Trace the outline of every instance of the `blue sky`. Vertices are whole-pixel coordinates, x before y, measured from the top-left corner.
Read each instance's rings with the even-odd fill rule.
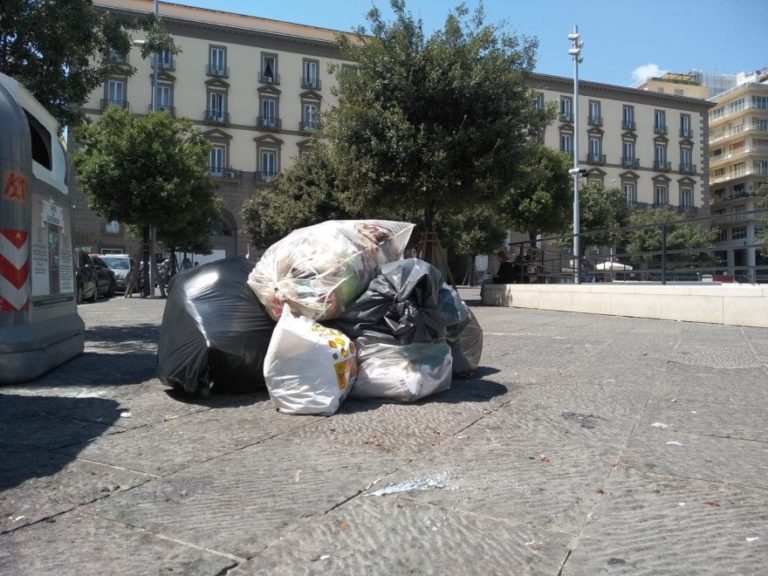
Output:
[[[632,87],[645,77],[666,72],[687,72],[693,69],[717,73],[747,72],[768,66],[768,50],[765,42],[768,19],[768,0],[485,0],[486,23],[503,23],[510,32],[539,38],[536,72],[573,77],[573,62],[567,52],[570,46],[567,36],[577,24],[584,44],[579,73],[580,79]],[[389,21],[391,17],[388,0],[321,0],[316,3],[305,0],[174,0],[178,3],[346,31],[366,23],[365,14],[375,4]],[[406,9],[422,20],[427,35],[443,25],[446,15],[461,2],[438,0],[406,0]],[[471,11],[479,4],[476,0],[465,0]]]

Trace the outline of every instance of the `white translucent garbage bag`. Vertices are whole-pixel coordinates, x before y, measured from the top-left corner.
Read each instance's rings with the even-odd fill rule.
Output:
[[[401,402],[410,402],[450,389],[452,377],[452,358],[451,349],[446,342],[399,344],[374,341],[362,337],[357,340],[360,345],[358,376],[349,397],[356,398],[381,398]]]
[[[248,277],[247,283],[275,320],[281,316],[284,303],[288,303],[294,311],[316,320],[337,318],[345,308],[364,292],[383,264],[401,259],[414,225],[407,222],[380,220],[331,220],[319,224],[297,229],[267,249]]]
[[[358,369],[355,344],[340,331],[326,327],[302,315],[294,315],[287,305],[273,332],[264,362],[264,376],[270,396],[281,412],[295,414],[331,415],[335,413],[355,382]]]

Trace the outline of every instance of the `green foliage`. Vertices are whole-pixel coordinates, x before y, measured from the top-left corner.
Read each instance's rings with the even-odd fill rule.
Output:
[[[629,216],[629,212],[623,192],[617,188],[605,188],[601,183],[591,182],[580,188],[579,196],[580,212],[580,244],[582,256],[590,246],[614,246],[622,236],[621,228],[627,224]]]
[[[485,207],[473,208],[462,213],[438,217],[438,227],[441,231],[440,241],[442,246],[457,255],[473,255],[492,252],[502,245],[507,235],[506,219],[498,212]]]
[[[470,18],[464,5],[450,13],[443,28],[426,39],[420,22],[407,13],[403,1],[391,0],[395,16],[393,23],[384,22],[377,8],[369,11],[370,36],[339,40],[345,56],[357,64],[354,73],[343,74],[339,105],[324,119],[325,135],[334,147],[340,177],[349,184],[340,193],[342,202],[352,211],[407,215],[410,220],[420,219],[431,230],[439,213],[449,215],[480,206],[496,206],[513,181],[529,134],[539,132],[545,117],[535,111],[528,78],[534,63],[536,41],[509,35],[496,26],[485,25],[481,8]]]
[[[142,49],[144,56],[157,47],[164,46],[169,37],[152,14],[141,22],[118,18],[111,14],[97,11],[89,0],[3,0],[0,4],[0,71],[18,80],[52,113],[63,126],[76,126],[85,120],[80,108],[93,90],[103,83],[108,73],[118,67],[109,58],[110,48],[121,54],[127,54],[131,45],[130,28],[144,28],[148,33],[149,42]]]
[[[666,232],[666,249],[670,251],[681,250],[691,250],[708,248],[716,239],[718,234],[717,229],[695,222],[687,222],[684,216],[675,212],[670,206],[659,209],[650,209],[634,212],[630,218],[630,228],[626,250],[636,262],[652,262],[658,258],[664,242],[663,236]],[[687,255],[686,260],[700,260],[699,255]]]
[[[309,153],[303,155],[268,186],[245,202],[242,211],[247,231],[255,247],[263,250],[295,229],[331,219],[344,219],[353,217],[352,213],[342,205],[338,197],[338,191],[341,186],[337,176],[335,166],[327,148],[317,142]]]
[[[208,236],[211,227],[202,225],[218,217],[218,205],[213,191],[214,187],[205,169],[209,145],[200,132],[187,120],[177,120],[162,111],[144,116],[135,116],[126,110],[109,107],[98,123],[82,126],[76,130],[75,137],[81,147],[72,157],[80,183],[89,200],[90,208],[103,217],[139,227],[146,231],[150,226],[156,226],[159,237],[174,237],[184,227],[201,239]]]
[[[764,245],[761,249],[761,255],[768,258],[768,212],[762,216],[763,232],[758,238],[758,240],[763,242]],[[768,209],[768,183],[763,183],[757,193],[762,197],[758,205],[761,208]]]
[[[571,180],[568,171],[570,164],[570,158],[561,152],[553,150],[535,141],[530,145],[520,168],[519,175],[504,201],[503,210],[512,228],[527,232],[531,241],[534,241],[538,234],[556,234],[567,230],[572,212]]]

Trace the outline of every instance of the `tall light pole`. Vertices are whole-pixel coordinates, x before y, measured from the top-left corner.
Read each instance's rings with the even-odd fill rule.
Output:
[[[578,32],[578,26],[574,26],[574,30],[567,38],[572,42],[572,46],[568,51],[574,62],[574,85],[573,110],[574,116],[573,120],[574,130],[573,155],[573,169],[569,171],[574,178],[573,223],[573,252],[575,264],[574,268],[575,272],[574,282],[579,285],[581,270],[580,247],[580,218],[579,185],[580,172],[579,163],[579,134],[578,130],[579,112],[578,65],[582,62],[581,51],[583,43]]]
[[[152,298],[155,294],[154,284],[155,286],[155,270],[156,266],[155,259],[155,243],[156,229],[154,225],[150,225],[149,236],[150,253],[149,268],[149,293]],[[151,108],[151,112],[157,111],[157,97],[158,75],[159,61],[158,54],[155,50],[152,55],[151,99],[150,102]],[[154,10],[155,20],[159,19],[159,0],[154,0]]]

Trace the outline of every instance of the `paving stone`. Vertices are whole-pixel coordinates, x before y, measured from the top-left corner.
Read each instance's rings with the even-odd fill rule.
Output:
[[[622,466],[612,474],[598,505],[585,527],[563,569],[563,576],[595,574],[668,575],[689,575],[762,574],[768,562],[768,539],[764,530],[768,523],[768,492],[732,485],[650,475]]]
[[[247,562],[232,571],[232,576],[256,575],[289,576],[299,573],[309,576],[346,576],[352,574],[364,574],[370,576],[414,575],[455,576],[498,576],[534,574],[557,574],[567,553],[570,536],[543,530],[531,525],[515,523],[486,516],[422,505],[403,497],[359,497],[313,522],[303,522],[292,527],[276,542]]]
[[[237,564],[237,560],[175,542],[163,537],[78,513],[70,514],[5,534],[0,534],[0,574],[19,576],[39,576],[45,574],[54,574],[58,576],[81,576],[87,574],[146,574],[213,575],[222,573],[228,568]]]
[[[402,466],[405,461],[372,449],[351,449],[327,443],[320,439],[316,442],[280,437],[185,469],[173,475],[151,482],[88,507],[89,511],[100,516],[168,535],[183,541],[243,557],[250,557],[278,537],[281,530],[302,519],[323,514],[364,490],[368,485]]]

